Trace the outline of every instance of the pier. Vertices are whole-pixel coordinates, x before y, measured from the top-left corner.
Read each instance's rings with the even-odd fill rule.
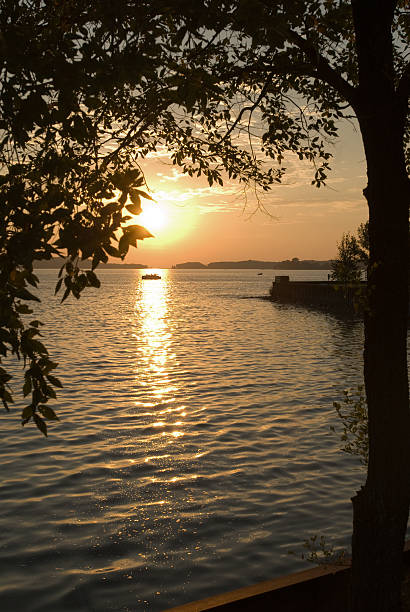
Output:
[[[365,280],[359,283],[346,285],[333,281],[290,281],[289,276],[275,276],[275,279],[270,290],[270,297],[273,301],[286,304],[297,304],[314,307],[325,310],[332,310],[354,314],[359,314],[362,310],[367,284]]]

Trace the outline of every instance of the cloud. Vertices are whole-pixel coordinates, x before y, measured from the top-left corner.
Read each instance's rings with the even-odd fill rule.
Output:
[[[170,153],[168,148],[162,145],[159,145],[155,151],[150,152],[145,156],[144,160],[163,158],[170,158]]]
[[[175,182],[181,179],[186,178],[188,177],[185,173],[181,172],[174,168],[172,168],[172,176],[168,175],[158,172],[156,176],[160,177],[160,182],[169,181]]]

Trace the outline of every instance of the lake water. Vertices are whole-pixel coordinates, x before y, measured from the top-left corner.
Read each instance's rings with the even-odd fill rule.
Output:
[[[346,389],[362,382],[362,324],[302,308],[245,298],[267,295],[273,276],[287,271],[225,270],[164,270],[160,281],[142,281],[140,270],[101,271],[102,289],[87,291],[80,300],[42,302],[38,315],[46,324],[43,334],[53,348],[50,356],[61,364],[56,372],[65,385],[54,404],[62,423],[51,424],[47,440],[32,425],[20,426],[21,399],[10,415],[0,415],[0,470],[0,609],[4,612],[57,612],[156,611],[307,567],[297,556],[287,554],[313,534],[329,536],[337,545],[348,545],[351,528],[351,497],[363,479],[357,460],[340,452],[340,441],[328,428],[337,421],[332,403]],[[327,280],[327,271],[289,271],[292,279]],[[42,295],[52,294],[57,272],[42,270]]]

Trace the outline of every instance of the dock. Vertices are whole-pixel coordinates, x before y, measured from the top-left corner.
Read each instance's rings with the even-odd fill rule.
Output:
[[[290,281],[289,276],[275,276],[275,279],[270,290],[270,299],[278,303],[308,306],[324,310],[329,310],[349,314],[360,314],[365,296],[367,283],[364,281],[357,283],[347,285],[333,281]]]

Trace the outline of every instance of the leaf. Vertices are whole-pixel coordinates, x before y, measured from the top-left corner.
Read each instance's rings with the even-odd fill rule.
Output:
[[[45,401],[44,398],[42,391],[40,389],[36,388],[33,392],[33,404],[37,405],[39,402],[44,401]]]
[[[28,376],[27,376],[24,383],[23,388],[23,393],[24,397],[30,394],[32,389],[32,382],[30,377]]]
[[[127,204],[125,207],[128,211],[134,215],[139,215],[142,211],[141,203],[134,203],[130,204]]]
[[[95,253],[92,260],[92,270],[93,270],[99,265],[100,261],[100,260],[97,253]]]
[[[29,341],[29,345],[32,350],[40,354],[48,354],[48,352],[44,344],[37,340],[33,340],[35,339]]]
[[[32,273],[28,273],[26,276],[27,282],[32,286],[36,288],[38,284],[39,280],[37,276],[36,275]]]
[[[39,405],[38,407],[40,411],[46,419],[51,420],[55,420],[59,421],[60,420],[52,408],[46,405]]]
[[[104,215],[110,215],[116,212],[117,212],[119,207],[117,202],[112,202],[103,207],[102,211],[100,212]]]
[[[119,242],[118,249],[122,257],[124,257],[127,253],[129,249],[129,238],[126,233],[120,238]]]
[[[16,306],[16,311],[20,314],[32,314],[33,312],[33,310],[29,308],[27,304],[19,304],[17,305]]]
[[[3,400],[4,401],[8,403],[14,403],[14,401],[11,395],[7,390],[3,388],[1,392],[1,396]]]
[[[55,386],[61,388],[63,388],[63,386],[61,382],[58,378],[51,375],[47,375],[47,378],[50,383]]]
[[[25,332],[21,335],[25,337],[23,338],[27,338],[31,339],[35,336],[37,335],[41,335],[41,334],[37,327],[29,327]]]
[[[29,405],[25,407],[22,412],[22,420],[25,420],[27,423],[27,420],[31,418],[33,415],[33,406],[31,405]]]
[[[119,257],[120,255],[119,251],[116,248],[110,244],[105,244],[103,247],[106,252],[110,255],[114,257]]]
[[[131,190],[130,191],[130,198],[133,204],[141,208],[141,199],[140,194],[139,190],[133,189]]]
[[[60,278],[57,283],[55,289],[55,296],[58,293],[61,287],[63,280],[63,278]]]
[[[17,298],[23,299],[28,301],[29,300],[40,302],[40,299],[36,296],[30,293],[27,289],[23,288],[21,288],[15,294]]]
[[[9,381],[12,377],[4,368],[0,367],[0,383],[4,384],[5,383]]]
[[[4,399],[5,398],[1,398],[2,400],[2,402],[5,408],[8,412],[10,411],[7,403]]]
[[[89,270],[87,270],[86,273],[87,278],[90,286],[94,287],[99,288],[101,284],[98,278],[94,272]]]
[[[122,205],[124,205],[127,199],[127,191],[123,191],[121,194],[121,195],[118,200],[118,203]]]
[[[39,430],[47,437],[47,426],[45,422],[38,414],[34,414],[33,417],[34,421],[36,424]]]
[[[155,202],[154,197],[153,199],[150,195],[143,191],[137,190],[132,190],[133,192],[139,196],[152,201]],[[131,196],[131,193],[130,194]],[[132,196],[131,197],[132,199]]]
[[[134,225],[124,228],[124,232],[134,240],[142,240],[146,238],[153,237],[154,237],[145,227],[138,225]]]
[[[70,291],[70,287],[68,287],[65,291],[62,298],[61,303],[64,302],[69,295]]]
[[[52,370],[58,367],[58,363],[54,362],[49,359],[45,357],[44,357],[39,360],[39,364],[42,369],[42,372],[46,375]]]
[[[51,398],[56,399],[56,394],[53,388],[48,385],[46,387],[46,395],[49,397],[53,397]]]

